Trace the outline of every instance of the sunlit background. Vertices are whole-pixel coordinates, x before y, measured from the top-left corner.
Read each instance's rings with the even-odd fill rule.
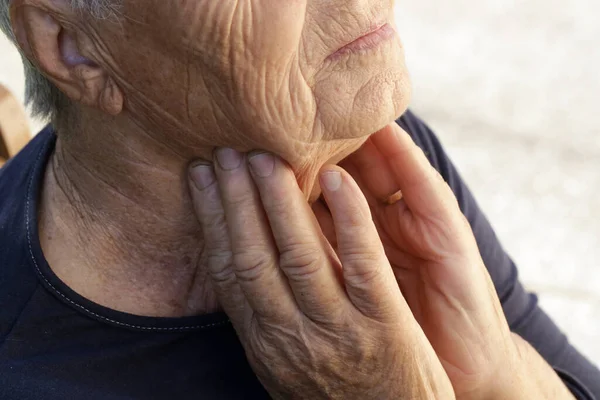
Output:
[[[568,335],[571,341],[595,362],[600,363],[600,19],[600,3],[596,0],[428,0],[399,1],[397,8],[398,23],[414,85],[413,109],[434,128],[488,216],[507,250],[517,262],[526,286],[540,295],[541,303]],[[23,81],[20,59],[2,36],[0,40],[0,82],[22,97]],[[36,131],[42,123],[33,121],[32,128]]]

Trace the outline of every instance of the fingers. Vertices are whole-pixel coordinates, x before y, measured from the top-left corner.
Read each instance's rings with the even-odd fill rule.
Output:
[[[339,167],[327,167],[322,172],[320,178],[322,188],[332,215],[337,238],[337,253],[341,261],[347,292],[354,305],[366,315],[376,318],[385,318],[391,315],[405,314],[408,307],[401,294],[372,219],[367,202],[360,189],[348,174]]]
[[[252,154],[246,163],[242,155],[230,149],[222,149],[217,152],[214,170],[209,166],[196,166],[189,175],[195,184],[192,189],[195,208],[201,222],[206,242],[210,273],[226,311],[236,313],[240,303],[246,304],[260,315],[280,319],[290,319],[297,313],[298,309],[311,318],[330,321],[342,312],[350,299],[354,306],[370,317],[383,318],[388,315],[397,315],[406,304],[399,290],[370,214],[369,208],[361,191],[349,175],[338,167],[329,168],[321,176],[321,183],[331,216],[324,204],[317,205],[315,212],[321,215],[330,235],[334,234],[338,252],[334,255],[331,246],[324,238],[316,218],[299,187],[291,169],[277,157],[267,153]],[[340,284],[340,262],[346,290]]]
[[[263,207],[267,216],[279,254],[279,265],[287,277],[299,307],[307,315],[314,318],[332,317],[340,312],[341,306],[347,298],[337,276],[332,257],[328,253],[328,247],[323,239],[316,220],[303,194],[291,169],[280,159],[268,153],[257,153],[249,157],[253,177],[261,197]]]
[[[213,168],[211,164],[195,164],[189,171],[190,187],[194,209],[197,217],[201,223],[208,271],[214,284],[214,288],[221,305],[233,321],[242,321],[244,307],[246,302],[245,297],[237,281],[232,265],[232,259],[231,246],[225,220],[225,216]]]
[[[448,216],[456,213],[458,209],[456,198],[449,187],[440,175],[432,166],[423,152],[414,142],[411,137],[394,122],[372,136],[364,154],[357,154],[357,162],[368,167],[368,168],[360,172],[363,180],[370,183],[370,187],[374,188],[377,183],[383,183],[377,188],[378,193],[393,192],[398,189],[402,191],[403,199],[413,213],[426,217]],[[372,179],[377,168],[381,168],[379,172],[380,178]],[[366,161],[366,157],[370,157],[371,161]],[[368,173],[369,179],[365,179]]]
[[[271,236],[270,230],[262,209],[257,191],[252,182],[244,157],[239,153],[231,149],[220,149],[215,154],[214,170],[222,206],[222,219],[226,223],[229,240],[229,253],[232,261],[227,268],[233,269],[235,278],[251,308],[260,315],[278,320],[286,320],[297,314],[297,308],[284,276],[278,267],[278,255]],[[211,226],[205,221],[201,221],[208,237],[214,234],[222,234],[223,228]],[[213,251],[207,247],[207,252]]]
[[[361,187],[368,190],[363,190],[370,205],[374,202],[385,203],[389,197],[398,191],[399,187],[395,177],[390,170],[387,162],[373,142],[372,135],[363,145],[360,149],[350,156],[339,165],[347,171],[348,171]]]

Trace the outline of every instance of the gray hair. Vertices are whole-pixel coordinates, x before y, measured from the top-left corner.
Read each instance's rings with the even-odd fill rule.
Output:
[[[30,107],[33,116],[56,121],[58,113],[70,104],[69,99],[54,85],[22,54],[26,84],[25,95],[26,102]],[[69,0],[72,8],[88,14],[93,17],[98,18],[106,18],[115,14],[117,9],[116,4],[117,0]],[[10,20],[9,9],[10,0],[0,0],[0,29],[16,46],[16,41],[12,31]]]

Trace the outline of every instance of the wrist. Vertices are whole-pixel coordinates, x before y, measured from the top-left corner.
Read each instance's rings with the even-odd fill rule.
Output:
[[[492,400],[550,399],[555,400],[574,400],[574,397],[553,369],[530,344],[516,334],[512,334],[512,348],[507,351],[505,366],[499,374],[499,379],[495,380],[494,386],[487,399]]]

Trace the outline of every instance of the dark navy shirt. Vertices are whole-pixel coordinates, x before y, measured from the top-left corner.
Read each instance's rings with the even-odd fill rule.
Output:
[[[54,148],[55,138],[52,128],[48,127],[34,138],[28,146],[0,170],[0,400],[56,400],[75,399],[98,400],[153,399],[257,399],[269,398],[249,367],[235,332],[223,313],[183,318],[158,318],[134,316],[105,308],[78,295],[57,278],[45,260],[38,237],[37,213],[44,172]],[[556,371],[578,399],[600,399],[600,371],[574,349],[552,321],[538,306],[536,296],[525,291],[518,279],[516,267],[500,244],[488,222],[434,135],[423,122],[408,112],[398,121],[424,151],[432,164],[450,185],[473,229],[484,261],[493,279],[511,329],[532,344]]]

